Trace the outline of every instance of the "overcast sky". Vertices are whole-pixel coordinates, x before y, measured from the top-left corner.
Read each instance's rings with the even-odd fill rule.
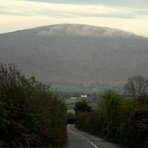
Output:
[[[8,32],[23,29],[53,24],[70,23],[85,24],[115,28],[123,30],[132,32],[144,36],[148,36],[148,0],[0,0],[0,33]]]

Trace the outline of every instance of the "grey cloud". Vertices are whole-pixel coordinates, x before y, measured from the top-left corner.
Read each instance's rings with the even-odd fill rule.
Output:
[[[129,14],[131,15],[128,14],[122,14],[112,13],[108,13],[106,14],[98,14],[98,17],[102,17],[111,18],[122,18],[125,19],[123,18],[127,19],[125,18],[129,19],[133,19],[137,17],[134,15]]]
[[[9,9],[8,11],[8,9],[0,8],[0,14],[10,15],[25,16],[37,16],[35,15],[41,16],[45,16],[55,18],[69,18],[74,17],[72,18],[81,17],[98,17],[113,18],[128,18],[133,19],[131,18],[136,18],[136,14],[136,13],[141,14],[137,9],[135,13],[135,14],[129,13],[120,13],[122,12],[118,13],[119,12],[115,13],[99,13],[99,12],[95,14],[86,14],[78,12],[70,12],[70,13],[58,11],[52,11],[42,10],[34,12],[22,12],[16,11],[18,12]]]
[[[77,12],[66,13],[57,11],[53,12],[47,11],[42,10],[44,11],[37,12],[39,13],[37,14],[44,15],[51,17],[66,18],[71,18],[72,16],[72,18],[76,17],[74,18],[79,17],[98,17],[113,18],[128,18],[132,19],[136,17],[136,15],[128,13],[108,13],[102,14],[104,13],[92,14],[85,14]]]
[[[114,8],[118,11],[114,12],[102,13],[97,12],[93,14],[93,13],[88,14],[88,13],[75,12],[71,11],[72,12],[68,12],[61,10],[63,11],[58,10],[60,11],[54,10],[50,11],[50,8],[49,10],[42,8],[41,9],[41,10],[34,11],[30,10],[24,10],[18,9],[18,11],[14,10],[16,9],[10,8],[10,9],[6,7],[0,7],[0,14],[11,15],[28,16],[37,16],[35,15],[41,16],[45,16],[57,18],[61,18],[82,17],[97,17],[114,18],[131,18],[129,19],[136,18],[142,16],[146,16],[147,18],[148,13],[148,9],[132,8],[127,8],[121,7],[121,11],[119,7],[112,7]],[[42,1],[40,0],[31,0],[34,1]],[[44,1],[48,2],[47,0],[43,0],[42,2]],[[103,0],[98,0],[100,2]],[[57,1],[55,0],[50,0],[53,1]],[[63,1],[67,1],[65,0],[60,0]],[[87,2],[89,1],[91,0],[87,0]],[[114,2],[117,1],[117,0],[115,0],[114,1]],[[119,1],[119,2],[122,0],[118,0]],[[134,0],[136,1],[138,1],[139,0]],[[97,1],[96,0],[92,0],[95,1]],[[146,0],[141,0],[144,1]],[[105,0],[107,1],[109,0]],[[126,1],[128,0],[124,0]],[[71,1],[72,3],[72,0]]]
[[[23,16],[31,16],[35,15],[31,12],[20,11],[16,11],[16,10],[12,8],[13,9],[8,9],[4,7],[0,7],[0,14],[8,15],[12,15]]]
[[[32,0],[30,1],[41,2],[58,3],[76,4],[83,4],[81,5],[86,4],[86,5],[89,4],[98,6],[100,5],[113,7],[119,9],[121,7],[122,9],[126,9],[125,10],[124,14],[123,12],[119,12],[119,14],[103,14],[103,15],[101,13],[100,17],[102,15],[103,18],[103,16],[105,17],[110,17],[127,18],[133,18],[138,17],[142,15],[145,15],[147,17],[146,15],[148,15],[148,0]],[[130,13],[126,13],[126,10],[128,9]],[[25,0],[27,1],[29,0]]]
[[[147,15],[148,17],[148,9],[136,9],[132,11],[135,13],[141,15]]]
[[[124,6],[129,7],[148,7],[148,0],[32,0],[30,1],[42,2],[57,3],[66,3],[81,4],[98,4],[112,6],[121,6],[126,7]],[[31,0],[27,0],[25,1],[29,1]]]

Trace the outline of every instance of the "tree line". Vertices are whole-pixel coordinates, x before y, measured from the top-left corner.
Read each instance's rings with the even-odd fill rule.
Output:
[[[79,129],[98,136],[103,138],[107,140],[118,144],[126,148],[147,148],[148,146],[148,80],[143,77],[139,75],[129,78],[128,80],[124,87],[125,93],[127,95],[118,94],[120,93],[110,90],[108,90],[100,94],[98,104],[98,110],[92,110],[87,104],[84,100],[80,101],[75,104],[76,122],[76,127]]]
[[[37,81],[36,81],[34,77],[27,78],[23,75],[21,73],[18,69],[14,64],[5,65],[0,63],[0,147],[9,148],[29,148],[33,147],[40,148],[58,148],[63,147],[66,141],[67,136],[66,127],[66,114],[67,110],[64,102],[53,95],[50,91],[49,86],[43,84]]]

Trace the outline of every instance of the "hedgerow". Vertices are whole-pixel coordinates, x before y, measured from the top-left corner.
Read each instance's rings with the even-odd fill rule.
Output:
[[[66,141],[67,134],[66,131],[66,107],[63,101],[60,100],[56,97],[51,94],[49,87],[41,83],[36,81],[34,77],[28,78],[21,74],[14,64],[6,65],[0,64],[0,146],[8,148],[38,148],[51,148],[62,147]]]
[[[147,148],[148,146],[148,103],[146,103],[141,106],[141,102],[138,106],[138,104],[137,100],[131,100],[113,91],[109,90],[101,94],[100,99],[98,105],[98,110],[96,111],[84,112],[77,115],[76,120],[76,127],[81,130],[88,132],[103,138],[107,140],[118,144],[126,148]]]

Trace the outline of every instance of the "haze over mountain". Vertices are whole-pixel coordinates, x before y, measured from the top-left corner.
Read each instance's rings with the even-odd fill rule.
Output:
[[[140,74],[147,77],[148,71],[148,38],[141,37],[130,33],[114,29],[108,28],[99,27],[83,25],[69,24],[64,24],[60,25],[54,25],[36,28],[27,30],[23,30],[10,33],[0,34],[0,62],[5,63],[15,63],[21,68],[23,72],[30,76],[32,75],[36,76],[38,80],[59,84],[77,84],[90,85],[94,83],[107,83],[112,84],[121,83],[127,80],[128,77],[135,75]]]

